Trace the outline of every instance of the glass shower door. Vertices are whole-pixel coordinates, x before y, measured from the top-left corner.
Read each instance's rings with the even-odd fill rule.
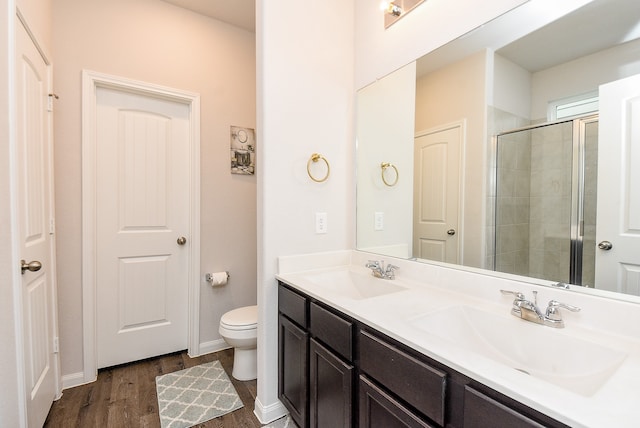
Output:
[[[595,186],[597,151],[597,116],[587,119],[579,119],[527,128],[501,134],[497,137],[495,229],[495,270],[558,282],[592,285],[595,255]]]
[[[598,132],[598,118],[591,118],[579,121],[581,163],[580,166],[582,171],[581,176],[582,187],[581,196],[581,203],[582,215],[579,221],[578,239],[581,243],[581,247],[575,251],[581,256],[580,264],[575,268],[573,283],[593,288],[595,284],[596,233],[597,191]]]

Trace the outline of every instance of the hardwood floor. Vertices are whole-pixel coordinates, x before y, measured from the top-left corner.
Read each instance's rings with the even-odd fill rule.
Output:
[[[195,358],[190,358],[185,351],[133,363],[100,370],[96,382],[64,390],[62,398],[54,402],[44,426],[50,428],[135,428],[139,427],[152,428],[160,427],[155,380],[156,376],[191,367],[219,359],[243,402],[244,407],[228,414],[198,425],[201,428],[257,428],[262,426],[253,413],[256,390],[256,381],[241,382],[231,378],[231,372],[233,357],[233,350],[229,349]]]

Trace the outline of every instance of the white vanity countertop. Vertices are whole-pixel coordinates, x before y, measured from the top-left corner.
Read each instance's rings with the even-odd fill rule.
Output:
[[[308,279],[318,275],[334,275],[350,271],[363,278],[371,272],[363,266],[371,254],[352,251],[299,256],[281,257],[278,279],[426,355],[488,386],[572,427],[640,427],[640,326],[640,307],[636,304],[558,290],[480,274],[384,257],[400,267],[393,282],[406,289],[393,293],[358,299],[344,295],[338,287],[328,288]],[[574,386],[567,388],[555,385],[564,381],[558,377],[552,383],[523,373],[488,356],[472,352],[460,345],[416,326],[416,321],[458,307],[476,309],[505,325],[515,326],[538,336],[549,333],[557,343],[570,343],[573,339],[605,349],[604,356],[614,355],[615,363],[607,362],[603,383],[595,387]],[[538,290],[539,306],[544,307],[549,299],[554,299],[581,307],[581,312],[573,314],[561,309],[566,325],[565,329],[555,329],[518,319],[509,314],[513,297],[501,295],[500,288],[524,292],[530,299],[532,290]],[[573,363],[565,355],[546,349],[551,365],[556,361],[571,369]],[[588,355],[575,362],[576,367],[589,371]],[[528,334],[517,335],[505,339],[526,342]],[[436,324],[436,328],[445,330],[450,327]],[[500,334],[500,327],[496,327],[496,339]],[[600,312],[609,312],[607,317]]]

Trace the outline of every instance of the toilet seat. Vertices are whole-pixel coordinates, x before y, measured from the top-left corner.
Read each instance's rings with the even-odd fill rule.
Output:
[[[237,331],[244,330],[251,330],[257,328],[257,305],[234,309],[228,312],[223,315],[220,322],[220,326],[225,329]]]

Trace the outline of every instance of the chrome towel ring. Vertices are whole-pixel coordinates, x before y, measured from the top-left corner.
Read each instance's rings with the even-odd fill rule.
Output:
[[[381,176],[382,180],[386,186],[392,187],[396,185],[398,181],[399,177],[399,173],[397,168],[395,165],[388,162],[384,162],[380,164],[381,168]],[[395,179],[391,182],[387,181],[385,174],[386,170],[390,168],[394,169],[395,175]]]
[[[318,182],[323,182],[327,180],[330,174],[330,165],[328,161],[325,157],[318,153],[313,153],[307,163],[307,172],[309,176],[313,181]],[[311,169],[312,162],[316,164],[319,160],[323,160],[326,165],[326,174],[321,178],[317,178],[312,174]]]

